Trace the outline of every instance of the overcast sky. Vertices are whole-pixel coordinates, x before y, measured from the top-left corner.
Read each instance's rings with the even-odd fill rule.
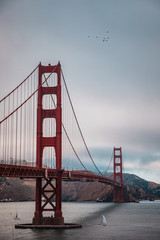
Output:
[[[37,66],[40,61],[44,64],[56,64],[60,60],[65,77],[81,127],[88,145],[94,158],[99,162],[109,161],[109,159],[113,146],[122,147],[124,159],[125,172],[134,173],[146,179],[160,183],[160,87],[160,0],[154,0],[66,0],[0,0],[0,81],[1,85],[0,94],[1,99],[18,84]]]

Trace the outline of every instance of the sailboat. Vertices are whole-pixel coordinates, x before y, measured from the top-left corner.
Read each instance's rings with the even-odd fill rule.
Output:
[[[14,219],[19,220],[20,219],[17,211],[16,214],[16,215]]]
[[[106,217],[103,215],[102,216],[102,225],[105,226],[107,225]]]

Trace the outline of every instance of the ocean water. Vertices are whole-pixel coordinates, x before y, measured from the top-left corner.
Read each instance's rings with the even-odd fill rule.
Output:
[[[152,202],[148,201],[142,201],[139,203],[125,203],[121,204],[111,203],[96,203],[92,202],[78,203],[63,203],[63,214],[66,223],[81,223],[83,227],[80,229],[67,229],[63,230],[57,229],[58,230],[52,229],[15,229],[15,224],[24,223],[31,223],[34,213],[35,202],[12,202],[0,203],[0,240],[9,240],[13,239],[20,240],[28,240],[32,239],[37,240],[41,239],[46,240],[72,240],[87,239],[92,240],[96,239],[119,240],[160,240],[160,201],[156,201]],[[102,226],[102,215],[106,216],[107,226]],[[17,211],[20,218],[18,221],[15,218]]]

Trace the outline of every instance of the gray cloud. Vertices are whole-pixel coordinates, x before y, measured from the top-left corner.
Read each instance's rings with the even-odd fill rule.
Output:
[[[61,60],[62,66],[79,120],[88,143],[92,148],[94,156],[105,163],[105,159],[109,154],[113,146],[122,146],[128,157],[128,161],[133,160],[138,161],[141,166],[158,161],[159,157],[156,157],[159,151],[160,141],[160,129],[159,125],[160,119],[159,107],[160,103],[160,93],[159,95],[160,83],[159,79],[160,73],[160,50],[159,46],[160,38],[160,16],[159,12],[160,8],[159,1],[129,1],[125,0],[119,1],[108,1],[102,0],[100,4],[97,0],[79,1],[53,1],[49,0],[21,1],[17,0],[13,1],[0,1],[0,20],[1,42],[0,49],[1,53],[0,60],[1,86],[0,93],[0,97],[3,97],[24,79],[41,60],[43,64],[54,64]],[[106,45],[95,40],[91,42],[87,37],[89,34],[101,36],[108,30],[110,39]]]

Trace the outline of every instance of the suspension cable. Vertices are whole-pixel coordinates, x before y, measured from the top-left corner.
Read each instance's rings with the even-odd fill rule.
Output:
[[[63,71],[62,73],[62,69],[61,71],[63,80],[66,90],[69,100],[69,101],[71,105],[72,110],[77,124],[78,128],[84,144],[88,153],[89,156],[92,162],[97,170],[100,174],[101,176],[102,174],[95,163],[92,157],[87,145],[81,130],[76,114],[73,106],[69,92],[67,86],[64,76]]]
[[[111,158],[108,166],[106,170],[103,174],[103,176],[107,173],[113,159],[113,151],[111,157]]]
[[[23,81],[24,82],[22,82],[14,89],[2,99],[1,98],[0,103],[3,101],[14,92],[16,91],[14,90],[17,90],[29,77],[36,71],[40,64],[26,77]]]
[[[71,141],[71,139],[70,139],[66,129],[63,123],[62,122],[62,127],[70,144],[77,158],[83,167],[87,172],[91,172],[87,170],[87,169],[82,162],[75,149]],[[51,94],[51,98],[54,105],[55,108],[56,106],[56,105],[52,95]],[[46,78],[46,83],[48,87],[49,87],[45,74],[44,75],[45,80]]]
[[[21,104],[13,111],[1,121],[0,120],[0,124],[10,117],[12,115],[17,111],[19,110],[17,109],[20,109],[27,101],[28,103],[28,100],[32,98],[35,94],[44,84],[52,74],[55,70],[57,68],[57,64],[53,69],[52,71],[46,79],[46,80],[41,83],[41,85],[39,85],[39,86],[26,100]]]

